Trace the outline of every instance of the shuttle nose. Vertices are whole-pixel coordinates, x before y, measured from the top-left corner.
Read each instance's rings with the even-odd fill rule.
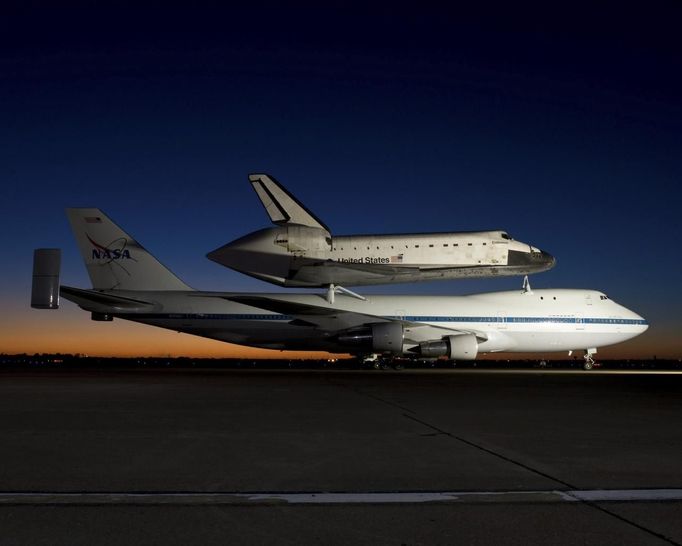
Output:
[[[556,258],[550,254],[544,251],[540,251],[540,261],[546,264],[547,265],[547,269],[550,269],[556,265]]]
[[[529,273],[544,271],[552,268],[556,263],[556,259],[550,254],[530,246],[530,251],[523,251],[509,250],[508,257],[508,265],[519,266],[526,269]]]

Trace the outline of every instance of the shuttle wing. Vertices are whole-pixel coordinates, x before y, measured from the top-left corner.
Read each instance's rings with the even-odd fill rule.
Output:
[[[329,232],[328,227],[291,194],[277,181],[268,174],[250,174],[249,179],[272,222],[279,225],[296,224],[323,229]]]
[[[334,284],[344,284],[349,285],[364,284],[373,279],[377,283],[382,283],[390,279],[418,274],[420,270],[416,267],[405,267],[399,268],[394,266],[382,264],[364,264],[340,262],[329,260],[321,260],[315,261],[309,260],[304,265],[292,267],[292,280],[302,282],[321,285]]]

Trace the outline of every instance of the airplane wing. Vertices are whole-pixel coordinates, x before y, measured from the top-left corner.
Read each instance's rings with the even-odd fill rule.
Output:
[[[290,316],[296,319],[325,330],[333,331],[342,330],[370,323],[383,322],[390,322],[386,318],[328,307],[304,304],[262,296],[245,296],[236,295],[225,297],[225,299],[246,305]]]
[[[240,295],[222,295],[225,299],[246,305],[290,316],[300,322],[334,333],[361,326],[382,322],[397,322],[402,323],[405,329],[405,343],[418,343],[422,341],[436,339],[448,334],[473,333],[481,340],[487,339],[486,333],[436,326],[424,323],[406,320],[399,317],[387,317],[345,310],[327,306],[305,304],[264,296]]]
[[[288,224],[297,224],[312,227],[321,228],[329,232],[328,227],[291,194],[277,181],[268,174],[250,174],[249,179],[272,222],[279,225]]]

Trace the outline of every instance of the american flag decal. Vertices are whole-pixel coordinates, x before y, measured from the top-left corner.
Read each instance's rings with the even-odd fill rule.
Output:
[[[103,223],[100,217],[85,217],[85,222],[89,224]]]
[[[400,255],[392,256],[390,258],[390,263],[402,263],[403,261],[403,254],[398,254]]]

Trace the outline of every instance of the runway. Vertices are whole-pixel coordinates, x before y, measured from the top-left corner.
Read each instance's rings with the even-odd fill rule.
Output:
[[[495,370],[311,371],[168,370],[0,372],[0,528],[3,544],[240,543],[277,544],[319,543],[324,544],[682,544],[682,374],[532,371],[522,373]]]

